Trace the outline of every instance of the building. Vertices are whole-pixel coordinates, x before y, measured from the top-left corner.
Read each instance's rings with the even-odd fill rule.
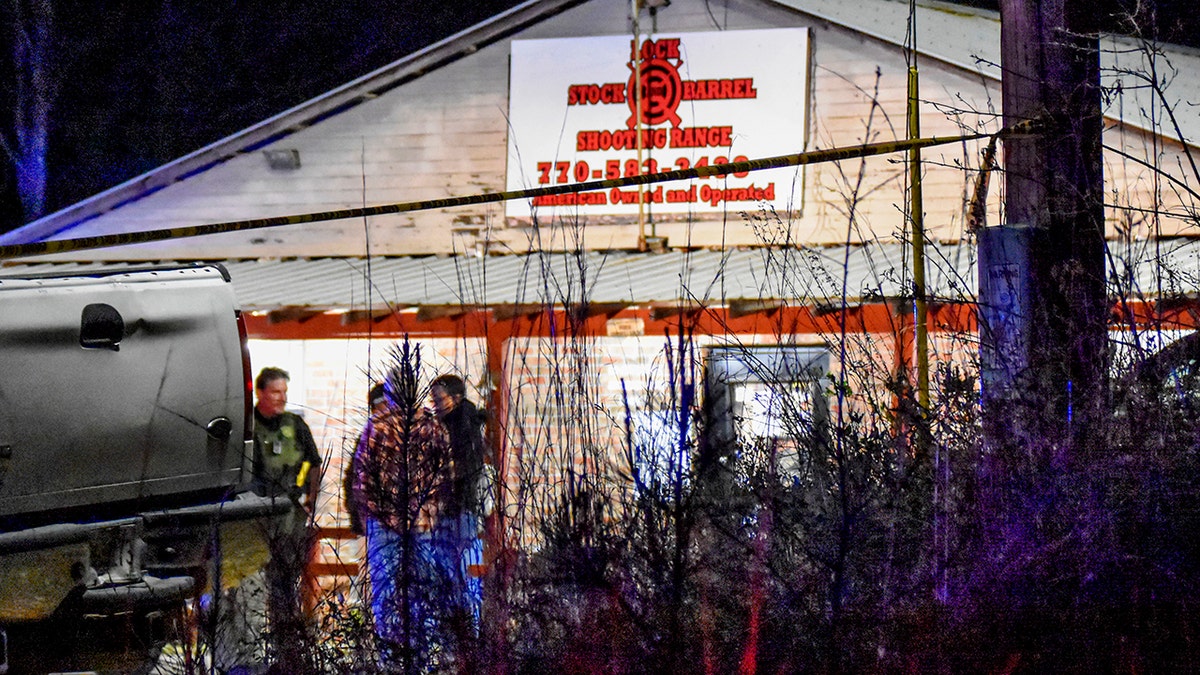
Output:
[[[906,169],[898,153],[716,178],[595,190],[586,197],[540,197],[343,218],[29,257],[11,263],[49,269],[170,259],[224,261],[249,317],[255,364],[278,364],[294,372],[292,395],[337,463],[361,423],[367,388],[386,366],[389,347],[404,334],[420,342],[433,369],[461,371],[504,420],[495,431],[514,467],[542,455],[556,459],[535,469],[549,473],[587,458],[572,425],[587,419],[589,442],[621,436],[626,418],[658,435],[652,402],[672,398],[667,355],[681,332],[695,336],[695,362],[737,364],[727,347],[749,346],[773,370],[738,382],[749,403],[758,377],[808,380],[851,361],[870,378],[912,368],[912,281]],[[482,195],[904,139],[909,63],[919,65],[921,135],[952,138],[999,131],[999,17],[992,13],[927,1],[918,2],[915,45],[907,50],[908,3],[889,0],[734,0],[724,3],[676,0],[631,16],[630,4],[600,0],[533,0],[242,132],[0,238],[6,244],[141,232]],[[1157,51],[1109,37],[1104,49],[1108,99],[1105,168],[1113,201],[1107,212],[1111,255],[1131,294],[1163,288],[1163,256],[1175,257],[1169,291],[1195,290],[1191,191],[1199,180],[1190,160],[1200,136],[1200,120],[1186,102],[1200,100],[1200,55],[1161,44]],[[924,152],[923,189],[935,361],[972,353],[970,308],[977,274],[969,208],[986,138],[941,144]],[[1162,98],[1137,84],[1173,72]],[[995,193],[984,204],[988,224],[1002,222]],[[829,352],[831,336],[852,347],[848,355]]]

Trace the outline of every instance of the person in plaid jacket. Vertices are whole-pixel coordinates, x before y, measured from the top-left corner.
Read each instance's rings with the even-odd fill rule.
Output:
[[[457,530],[459,518],[441,516],[458,510],[448,504],[454,493],[454,459],[449,432],[417,392],[415,372],[402,366],[389,375],[386,388],[391,405],[386,411],[373,415],[361,437],[353,459],[353,500],[367,534],[367,566],[371,587],[371,603],[381,665],[410,672],[431,670],[457,651],[456,645],[475,632],[479,617],[468,596],[466,566]]]

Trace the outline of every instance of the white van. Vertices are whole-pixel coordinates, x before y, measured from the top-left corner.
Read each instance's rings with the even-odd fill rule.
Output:
[[[12,627],[53,617],[151,611],[178,603],[197,589],[221,528],[254,522],[288,507],[249,493],[252,383],[246,336],[228,274],[220,265],[106,268],[49,276],[0,276],[0,674],[6,671],[4,626],[15,659],[21,651]]]

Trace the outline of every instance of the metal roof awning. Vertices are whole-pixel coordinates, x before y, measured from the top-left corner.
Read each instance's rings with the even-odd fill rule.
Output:
[[[788,247],[714,251],[541,253],[498,256],[429,256],[235,260],[224,261],[242,309],[251,312],[355,312],[368,314],[421,308],[436,313],[438,308],[605,306],[659,306],[673,304],[734,307],[769,306],[781,303],[819,307],[852,306],[911,296],[910,249],[901,242],[822,248]],[[1109,280],[1134,297],[1151,298],[1194,295],[1200,286],[1200,240],[1181,239],[1109,245]],[[978,276],[975,246],[965,243],[927,245],[927,292],[934,303],[974,302]],[[146,263],[7,263],[2,272],[17,271],[22,274],[63,273]]]
[[[440,256],[234,260],[224,261],[244,311],[268,311],[286,307],[319,311],[366,311],[445,306],[484,307],[526,305],[646,305],[681,302],[711,305],[778,300],[818,304],[844,299],[852,304],[905,294],[905,250],[900,244],[827,248],[787,248],[714,251],[541,253],[503,256]],[[965,301],[973,293],[972,252],[967,246],[937,245],[934,259],[954,262],[948,274],[932,274],[932,294]],[[8,265],[5,269],[31,273],[63,273],[115,266],[111,263],[33,263]]]

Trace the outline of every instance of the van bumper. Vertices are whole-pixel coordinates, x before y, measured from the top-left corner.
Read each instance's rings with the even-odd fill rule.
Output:
[[[187,597],[205,582],[215,543],[229,541],[231,532],[239,533],[238,543],[270,530],[266,525],[291,513],[294,506],[288,499],[274,499],[247,493],[221,502],[141,513],[128,518],[91,523],[64,523],[0,534],[0,624],[45,619],[57,612],[81,610],[92,614],[165,606]],[[240,564],[243,568],[254,565],[252,561]]]

